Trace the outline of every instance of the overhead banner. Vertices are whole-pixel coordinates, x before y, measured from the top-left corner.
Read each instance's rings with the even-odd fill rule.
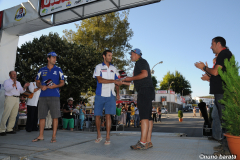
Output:
[[[53,13],[68,9],[78,6],[80,6],[84,4],[89,3],[96,1],[98,0],[41,0],[40,16],[44,16],[49,15]]]
[[[2,26],[3,13],[3,11],[0,11],[0,30]]]

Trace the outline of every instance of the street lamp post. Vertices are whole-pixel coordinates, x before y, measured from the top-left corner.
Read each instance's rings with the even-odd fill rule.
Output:
[[[161,61],[159,62],[153,66],[153,67],[151,70],[151,74],[154,74],[154,70],[152,69],[157,65],[163,63],[163,61]]]
[[[172,110],[171,109],[171,93],[170,92],[171,84],[175,82],[173,81],[172,81],[169,87],[169,91],[170,101],[170,114]]]

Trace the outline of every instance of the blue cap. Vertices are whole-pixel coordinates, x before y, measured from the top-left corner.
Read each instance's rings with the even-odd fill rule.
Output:
[[[128,53],[131,55],[131,52],[133,52],[141,56],[142,56],[142,53],[140,49],[136,48],[132,50],[130,50],[132,51]]]
[[[48,56],[56,56],[58,55],[54,52],[51,52],[46,55]]]

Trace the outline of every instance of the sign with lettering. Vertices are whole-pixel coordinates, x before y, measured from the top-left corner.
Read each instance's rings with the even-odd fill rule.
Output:
[[[55,12],[58,12],[63,10],[70,9],[74,7],[83,5],[84,4],[90,3],[98,0],[41,0],[40,14],[41,16],[45,16],[51,14]]]

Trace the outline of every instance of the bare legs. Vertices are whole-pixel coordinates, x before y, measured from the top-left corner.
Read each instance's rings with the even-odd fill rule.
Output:
[[[106,133],[107,131],[106,140],[109,141],[110,140],[110,136],[111,122],[111,115],[110,114],[106,114]],[[101,138],[100,128],[101,120],[100,121],[100,116],[96,116],[96,122],[97,134],[97,138]]]
[[[151,142],[151,138],[153,125],[153,121],[151,120],[146,119],[142,119],[141,122],[141,142]]]
[[[37,141],[37,139],[43,139],[44,139],[44,131],[45,123],[45,119],[40,119],[39,124],[39,131],[40,129],[39,136],[37,137],[38,138],[33,140],[34,141],[32,142]],[[56,119],[53,119],[53,130],[52,139],[55,139],[56,137],[57,130],[58,126],[58,118],[54,118]]]

